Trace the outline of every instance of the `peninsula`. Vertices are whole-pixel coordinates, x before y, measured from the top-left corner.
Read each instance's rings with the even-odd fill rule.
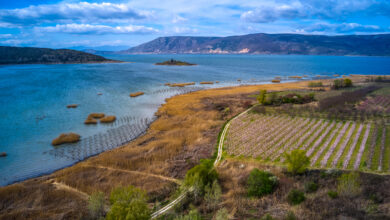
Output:
[[[108,59],[101,56],[79,51],[67,49],[54,49],[44,48],[24,47],[20,47],[0,46],[0,64],[45,64],[67,64],[90,63],[109,63],[122,62],[114,60]]]

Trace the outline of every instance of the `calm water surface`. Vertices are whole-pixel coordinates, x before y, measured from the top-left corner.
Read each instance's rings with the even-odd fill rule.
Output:
[[[107,64],[36,65],[18,65],[0,66],[0,152],[7,152],[8,156],[0,159],[0,185],[6,185],[16,181],[46,173],[73,164],[77,160],[55,156],[49,153],[53,148],[50,144],[52,139],[64,132],[77,132],[84,138],[106,131],[121,125],[93,125],[87,126],[82,123],[90,112],[102,112],[120,117],[145,118],[152,118],[154,113],[166,98],[176,94],[181,91],[168,88],[162,84],[169,82],[186,82],[221,81],[217,85],[196,85],[195,89],[244,84],[263,83],[268,82],[276,76],[286,77],[294,75],[308,75],[310,79],[317,75],[330,76],[334,74],[390,74],[390,58],[382,57],[345,57],[323,56],[274,56],[252,55],[115,55],[107,57],[133,63]],[[199,65],[186,67],[166,66],[157,66],[152,64],[172,58],[198,64]],[[133,99],[129,98],[129,92],[144,91],[145,95]],[[80,104],[77,109],[66,109],[67,104]],[[241,84],[236,80],[241,79]]]

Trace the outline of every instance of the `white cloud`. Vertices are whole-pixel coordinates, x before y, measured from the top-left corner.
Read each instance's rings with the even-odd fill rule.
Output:
[[[10,34],[0,34],[0,39],[5,39],[12,38],[12,35]]]
[[[0,22],[15,24],[20,24],[24,25],[40,23],[53,23],[74,21],[89,22],[99,22],[103,21],[108,22],[114,21],[115,22],[123,20],[127,21],[137,19],[142,19],[150,16],[153,12],[143,11],[136,11],[127,4],[101,3],[95,3],[81,2],[79,3],[63,3],[47,5],[40,5],[17,9],[6,9],[0,10]]]
[[[182,23],[187,21],[189,20],[185,18],[178,15],[177,15],[172,19],[172,23]]]
[[[150,27],[134,25],[120,26],[114,26],[114,27],[106,25],[102,25],[80,24],[57,24],[56,26],[42,27],[36,27],[35,30],[39,32],[63,33],[76,34],[129,34],[152,33],[157,33],[158,30]]]
[[[321,23],[317,23],[315,24],[302,29],[303,31],[308,32],[329,33],[353,33],[374,32],[383,32],[384,30],[380,27],[376,25],[364,25],[356,23],[343,23],[337,24]]]

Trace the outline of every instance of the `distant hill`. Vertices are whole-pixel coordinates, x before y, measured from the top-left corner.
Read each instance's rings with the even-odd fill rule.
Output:
[[[183,36],[161,37],[154,40],[129,49],[121,52],[131,54],[143,53],[164,54],[185,54],[192,53],[215,54],[291,54],[314,55],[346,55],[357,56],[361,55],[374,56],[390,56],[390,34],[368,35],[347,35],[337,36],[315,35],[285,34],[265,34],[259,33],[239,36],[221,37],[191,37]]]
[[[0,46],[0,64],[60,64],[83,63],[93,63],[116,62],[121,62],[118,61],[107,59],[101,56],[96,55],[79,51],[67,49],[52,49],[44,48],[22,47],[16,47]]]

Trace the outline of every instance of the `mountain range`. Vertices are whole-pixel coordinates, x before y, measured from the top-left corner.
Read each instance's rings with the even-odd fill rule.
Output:
[[[239,36],[219,37],[200,37],[182,36],[160,37],[151,41],[129,49],[116,53],[127,54],[287,54],[310,55],[345,55],[358,56],[362,55],[369,56],[390,56],[390,34],[364,35],[340,35],[336,36],[318,35],[286,34],[268,34],[260,33],[258,34],[251,34]]]

